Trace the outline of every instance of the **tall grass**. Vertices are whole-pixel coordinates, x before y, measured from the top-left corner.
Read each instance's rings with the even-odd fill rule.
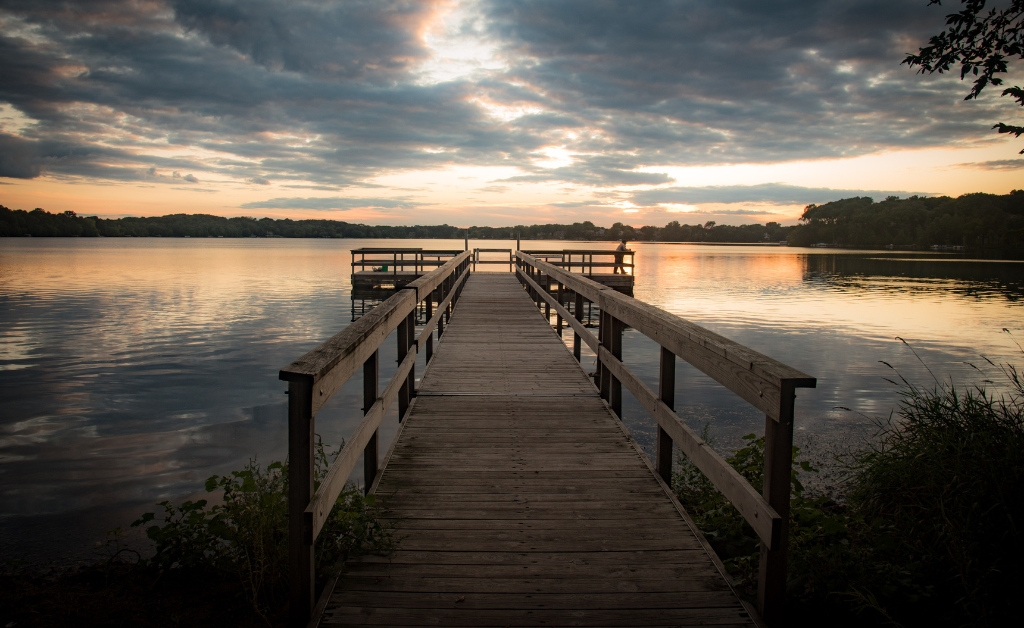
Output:
[[[1013,606],[1024,587],[1024,383],[1015,367],[1007,364],[1000,369],[1006,381],[1005,393],[989,393],[990,380],[965,388],[937,380],[932,388],[921,388],[899,377],[901,400],[894,414],[879,423],[878,437],[844,461],[846,479],[837,495],[806,495],[794,469],[788,592],[796,620],[860,611],[856,624],[923,626],[984,626],[1016,623],[1020,619]],[[673,483],[675,491],[736,579],[741,592],[753,596],[757,573],[757,538],[735,510],[686,459],[680,459]],[[763,479],[763,440],[748,436],[745,444],[727,460],[759,490]],[[799,450],[794,449],[796,468],[806,473],[815,471],[799,459]]]
[[[877,441],[855,457],[848,499],[878,535],[874,542],[896,563],[915,575],[916,580],[933,587],[931,598],[950,608],[962,624],[986,625],[1013,617],[1012,603],[1020,594],[1024,580],[1024,400],[1024,384],[1014,366],[1001,367],[1010,389],[997,396],[988,392],[983,384],[960,389],[949,383],[937,383],[932,389],[922,389],[901,378],[902,397],[897,417],[886,422]]]

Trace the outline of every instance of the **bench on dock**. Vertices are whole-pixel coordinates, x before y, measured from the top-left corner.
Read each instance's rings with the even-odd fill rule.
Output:
[[[280,372],[289,389],[289,478],[291,617],[292,625],[706,625],[783,625],[795,388],[815,386],[815,379],[681,318],[525,252],[515,252],[515,273],[471,273],[472,252],[466,250],[409,284],[348,327]],[[687,361],[766,414],[765,482],[762,495],[673,412],[676,357]],[[673,444],[699,468],[749,522],[762,543],[757,609],[740,601],[718,559],[670,489]],[[313,549],[316,537],[359,458],[363,459],[367,490],[378,495],[401,540],[393,557],[350,560],[341,576],[314,599]],[[337,457],[317,490],[313,490],[314,415],[333,394],[360,369],[363,373],[365,417]],[[622,363],[622,330],[627,324],[661,345],[659,390],[654,392]],[[623,384],[659,424],[658,449],[652,464],[620,422]],[[378,348],[393,331],[397,335],[399,368],[382,392],[378,383]],[[383,461],[379,459],[378,426],[397,399],[400,428]],[[583,342],[598,356],[597,387],[579,365]],[[596,337],[581,321],[585,301],[599,308],[599,331]],[[428,367],[416,388],[415,357],[424,350]],[[425,303],[428,323],[417,333],[413,312]],[[563,323],[573,328],[573,353],[560,340]],[[556,328],[536,309],[542,305],[556,314]]]

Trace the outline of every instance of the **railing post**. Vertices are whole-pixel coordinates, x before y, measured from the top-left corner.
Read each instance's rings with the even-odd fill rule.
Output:
[[[574,315],[577,321],[582,324],[583,320],[583,295],[577,292],[575,294],[575,308]],[[573,354],[578,363],[581,361],[581,350],[582,338],[574,329],[573,350]]]
[[[408,352],[409,344],[409,318],[407,317],[397,325],[397,363],[401,364],[404,360]],[[410,391],[409,382],[407,378],[402,384],[397,395],[398,399],[398,420],[401,422],[409,406],[411,396]]]
[[[563,321],[560,314],[556,314],[556,322],[557,334],[561,339],[562,335]],[[561,282],[557,282],[557,300],[560,306],[562,305],[563,291],[563,285]]]
[[[416,345],[416,337],[415,310],[407,316],[407,347],[411,349]],[[415,396],[415,374],[416,366],[414,361],[407,377],[407,388],[410,399]]]
[[[426,339],[425,354],[425,361],[429,364],[433,354],[433,342],[434,338],[432,330]],[[432,290],[427,296],[425,303],[426,309],[426,319],[429,323],[433,316],[433,299],[434,291]]]
[[[768,550],[762,543],[760,553],[758,592],[758,611],[769,626],[781,626],[784,620],[790,502],[792,467],[792,454],[795,387],[784,379],[781,388],[778,422],[766,415],[765,440],[765,463],[763,496],[782,518],[778,550]]]
[[[306,530],[305,511],[313,495],[314,475],[314,420],[312,412],[313,381],[309,380],[293,380],[289,382],[289,488],[289,556],[290,578],[290,624],[295,627],[303,628],[310,619],[314,605],[314,546],[312,540],[312,530]]]
[[[610,374],[603,366],[600,359],[600,355],[598,355],[596,373],[598,386],[601,398],[608,401],[609,386],[608,377]],[[609,331],[609,317],[604,310],[599,310],[598,325],[598,341],[600,346],[608,348],[607,339]]]
[[[444,279],[443,284],[445,287],[445,297],[451,292],[452,288],[452,282],[450,276]],[[450,300],[446,306],[444,317],[446,323],[450,323],[450,319],[452,310],[452,303]]]
[[[550,296],[551,291],[550,288],[551,284],[551,280],[549,275],[544,275],[544,283],[542,287],[545,292],[546,296]],[[545,319],[548,325],[550,321],[551,306],[548,300],[544,298],[544,305]]]
[[[659,387],[659,398],[665,405],[674,410],[675,388],[675,376],[676,356],[665,347],[661,347],[660,352]],[[659,425],[656,453],[656,469],[665,482],[671,486],[672,460],[673,440],[663,428]]]
[[[439,318],[437,325],[437,336],[439,342],[444,332],[444,317],[442,314]],[[446,296],[444,289],[444,283],[442,282],[440,286],[439,285],[437,289],[438,295],[438,302],[443,301]]]
[[[608,329],[610,333],[606,335],[608,339],[608,348],[614,357],[621,361],[622,355],[622,347],[623,323],[610,314],[608,316],[609,325]],[[609,404],[617,417],[621,420],[622,416],[622,386],[620,380],[611,374],[610,370],[605,369],[608,378],[609,388],[608,398]]]
[[[377,401],[379,382],[379,351],[375,351],[363,364],[363,408],[364,416]],[[365,494],[368,494],[377,474],[378,468],[378,431],[376,429],[364,449],[364,470]]]

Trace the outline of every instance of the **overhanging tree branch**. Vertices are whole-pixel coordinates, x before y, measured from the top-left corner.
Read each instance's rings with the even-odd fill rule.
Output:
[[[918,54],[909,54],[902,63],[919,69],[919,73],[945,73],[958,64],[961,80],[973,76],[973,86],[964,100],[976,99],[988,85],[1001,86],[1004,80],[996,75],[1007,73],[1009,59],[1024,59],[1024,0],[1013,0],[1003,9],[991,9],[985,14],[986,0],[961,0],[963,7],[960,11],[946,16],[947,30],[930,38],[928,46],[920,48]],[[1001,95],[1012,95],[1020,106],[1024,106],[1024,89],[1015,85],[1004,90]],[[1002,133],[1013,133],[1017,137],[1024,133],[1024,127],[999,123],[992,127]],[[930,0],[929,5],[936,4],[941,5],[941,0]]]

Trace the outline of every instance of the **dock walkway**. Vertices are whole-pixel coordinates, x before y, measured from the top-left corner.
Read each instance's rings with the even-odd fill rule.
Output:
[[[666,487],[514,275],[471,274],[412,403],[374,487],[395,526],[399,549],[390,558],[366,557],[349,563],[324,609],[319,625],[564,626],[686,626],[693,625],[748,626],[754,623]]]

